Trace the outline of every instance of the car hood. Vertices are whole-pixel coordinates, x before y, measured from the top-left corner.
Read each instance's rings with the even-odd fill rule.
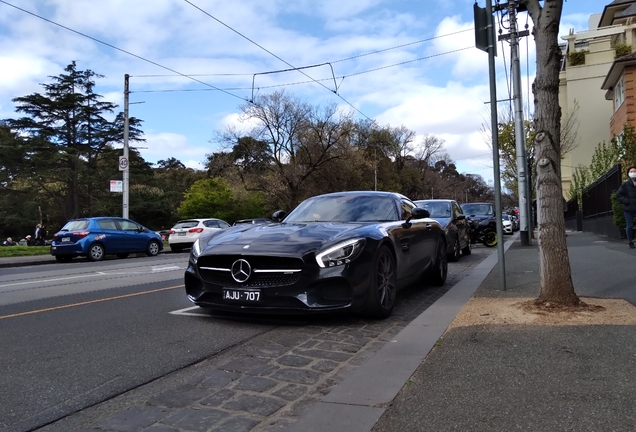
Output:
[[[362,228],[369,225],[368,223],[301,223],[295,224],[279,223],[281,224],[259,225],[250,226],[245,228],[240,226],[229,228],[207,240],[203,239],[203,246],[201,255],[212,254],[267,254],[297,256],[301,256],[318,249],[325,244],[347,239],[358,236],[363,237],[358,231]]]

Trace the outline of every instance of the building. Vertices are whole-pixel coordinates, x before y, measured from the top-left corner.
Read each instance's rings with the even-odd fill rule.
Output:
[[[619,134],[633,109],[634,105],[626,102],[625,86],[636,93],[636,84],[632,78],[632,66],[636,77],[636,57],[632,54],[636,41],[636,0],[614,0],[605,7],[602,13],[591,15],[588,24],[588,31],[575,33],[572,29],[568,35],[561,38],[566,41],[562,48],[565,54],[560,75],[559,101],[565,122],[568,115],[575,115],[574,119],[577,125],[574,145],[563,157],[561,164],[563,193],[567,198],[572,182],[572,175],[577,166],[589,166],[596,146],[603,141],[607,142]],[[572,133],[568,139],[574,138]]]

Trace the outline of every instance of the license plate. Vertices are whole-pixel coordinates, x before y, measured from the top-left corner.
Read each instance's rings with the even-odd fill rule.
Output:
[[[182,232],[178,233],[178,236],[184,236],[187,234],[185,232]]]
[[[238,302],[257,303],[261,301],[261,294],[260,290],[243,290],[223,289],[222,297],[224,301],[234,302]]]
[[[70,237],[62,237],[61,241],[64,242],[68,242],[70,241]]]

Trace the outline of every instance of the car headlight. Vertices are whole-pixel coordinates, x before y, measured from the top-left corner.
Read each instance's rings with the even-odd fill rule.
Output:
[[[321,268],[332,267],[345,264],[350,262],[358,256],[364,245],[365,241],[364,239],[353,239],[339,243],[316,255],[316,261]]]
[[[194,265],[195,264],[197,263],[198,257],[200,255],[202,246],[201,244],[201,240],[199,237],[194,243],[191,248],[190,259]]]

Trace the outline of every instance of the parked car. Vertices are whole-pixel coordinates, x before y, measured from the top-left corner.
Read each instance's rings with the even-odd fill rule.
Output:
[[[430,219],[428,211],[419,208],[409,199],[396,193],[363,191],[359,192],[344,192],[315,196],[304,201],[287,216],[283,210],[275,212],[272,218],[277,224],[241,225],[200,237],[193,245],[185,275],[185,289],[188,299],[198,306],[211,309],[263,313],[311,313],[343,310],[360,311],[369,316],[383,318],[390,315],[394,307],[397,290],[417,281],[440,286],[445,283],[447,275],[447,249],[445,231],[437,221]]]
[[[432,199],[430,200],[419,200],[413,201],[417,206],[426,210],[430,213],[430,218],[434,219],[440,223],[445,230],[448,247],[448,257],[449,261],[456,261],[460,258],[461,254],[467,255],[471,255],[470,227],[460,206],[455,200]]]
[[[235,221],[232,226],[235,226],[245,224],[261,224],[270,223],[274,222],[270,219],[266,218],[252,218],[250,219],[244,219]]]
[[[464,203],[460,205],[463,211],[466,216],[470,226],[470,236],[472,244],[481,243],[488,247],[492,247],[496,246],[498,241],[497,230],[497,223],[495,217],[496,212],[493,204],[485,202],[478,202],[476,203]]]
[[[67,222],[62,229],[55,234],[51,243],[50,253],[60,262],[67,262],[78,256],[85,256],[92,261],[100,261],[107,255],[115,254],[120,258],[126,258],[131,253],[145,253],[149,256],[156,256],[163,248],[162,238],[153,231],[130,219],[114,217],[93,217],[76,219]]]
[[[179,221],[171,228],[168,240],[171,251],[178,253],[186,248],[190,248],[200,236],[224,229],[230,226],[227,222],[216,218],[193,218]]]
[[[502,221],[503,233],[506,234],[513,234],[514,230],[513,229],[513,223],[509,215],[507,214],[503,214],[502,217]]]

